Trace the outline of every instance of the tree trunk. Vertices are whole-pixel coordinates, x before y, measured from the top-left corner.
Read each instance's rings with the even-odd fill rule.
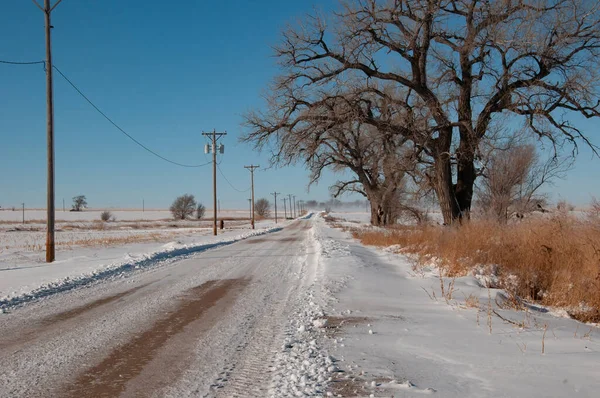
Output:
[[[445,225],[450,225],[459,218],[459,210],[457,204],[457,200],[455,196],[455,191],[452,179],[452,174],[450,156],[448,152],[443,152],[436,157],[434,161],[434,170],[435,174],[433,184],[440,207]]]
[[[464,141],[462,139],[457,154],[457,182],[455,188],[455,195],[459,221],[470,219],[470,213],[472,202],[474,186],[476,177],[476,173],[474,161],[473,145],[467,143],[462,149]]]
[[[393,214],[392,203],[388,203],[380,196],[383,196],[380,191],[368,193],[368,198],[370,203],[371,215],[371,224],[374,226],[384,226],[394,224],[396,220]]]

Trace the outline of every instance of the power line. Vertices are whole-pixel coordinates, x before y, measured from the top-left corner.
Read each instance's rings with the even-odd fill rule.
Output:
[[[140,142],[124,130],[102,111],[56,66],[52,64],[52,66],[71,87],[79,94],[99,113],[118,130],[138,145],[155,156],[167,162],[181,167],[194,168],[206,166],[211,163],[210,161],[202,164],[190,165],[177,162],[169,159],[159,154]],[[25,65],[46,64],[46,61],[31,61],[25,62],[0,60],[0,63],[14,65]]]
[[[73,82],[63,73],[55,66],[53,64],[53,67],[86,101],[99,113],[116,128],[134,142],[147,151],[159,158],[165,161],[178,166],[192,168],[202,167],[207,165],[212,162],[194,165],[184,164],[170,160],[152,150],[140,142],[129,134],[118,125],[95,105]]]
[[[4,64],[19,65],[29,65],[40,64],[44,64],[47,62],[43,61],[34,61],[26,62],[10,61],[0,60],[0,63]]]
[[[252,188],[250,187],[245,190],[240,190],[235,187],[227,178],[220,168],[218,163],[217,166],[217,167],[220,173],[227,183],[236,191],[242,193],[247,192]]]

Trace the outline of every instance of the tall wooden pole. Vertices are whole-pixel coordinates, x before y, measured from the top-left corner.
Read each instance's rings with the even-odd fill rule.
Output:
[[[244,168],[249,169],[249,170],[251,174],[251,201],[252,199],[251,208],[251,225],[252,229],[255,229],[255,213],[254,192],[254,170],[259,167],[261,166],[258,165],[252,165],[248,166],[244,166]]]
[[[217,172],[217,161],[216,156],[217,158],[216,135],[213,130],[212,142],[213,162],[213,235],[216,236],[217,234],[217,210],[218,212],[217,205],[217,182],[216,178]]]
[[[297,217],[296,204],[296,197],[294,194],[293,199],[293,209],[294,213],[293,217],[295,218]]]
[[[46,60],[45,64],[46,72],[47,100],[47,228],[46,251],[46,262],[50,263],[55,260],[55,238],[54,234],[55,224],[55,177],[54,154],[54,138],[53,85],[52,74],[53,68],[52,64],[51,41],[51,13],[54,9],[62,0],[58,0],[52,7],[49,0],[44,0],[44,6],[42,7],[34,0],[34,4],[43,11],[45,18],[45,30]]]
[[[275,223],[277,224],[278,221],[277,216],[277,195],[281,193],[279,193],[275,192],[271,194],[274,195],[274,200],[275,206],[274,204],[275,212]]]
[[[213,235],[217,236],[217,182],[216,178],[217,174],[217,142],[219,137],[226,135],[226,133],[218,133],[214,130],[210,133],[202,133],[202,135],[211,137],[212,144],[213,162]]]

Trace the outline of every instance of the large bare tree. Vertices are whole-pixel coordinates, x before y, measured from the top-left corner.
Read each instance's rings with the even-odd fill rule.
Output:
[[[398,206],[399,190],[405,186],[403,179],[414,165],[414,150],[407,146],[406,136],[415,117],[411,108],[401,103],[394,103],[388,99],[393,98],[377,88],[359,83],[347,81],[327,91],[308,92],[287,81],[279,81],[274,85],[267,110],[263,112],[254,112],[246,115],[246,125],[251,129],[245,139],[253,142],[260,148],[270,143],[275,147],[273,162],[282,164],[304,161],[311,172],[311,184],[319,180],[323,171],[328,168],[337,171],[350,171],[351,178],[339,181],[330,188],[332,195],[336,197],[345,192],[356,192],[368,198],[371,205],[371,222],[375,225],[387,225],[395,222]]]
[[[513,124],[518,119],[533,133],[551,143],[557,152],[568,142],[575,153],[579,142],[592,146],[586,136],[571,120],[572,113],[588,118],[599,117],[597,60],[600,43],[600,2],[583,0],[354,0],[344,2],[341,11],[331,18],[313,15],[302,25],[288,29],[276,51],[284,72],[275,79],[274,88],[294,87],[299,99],[306,99],[319,92],[328,92],[347,80],[360,78],[372,86],[393,85],[396,89],[391,99],[405,102],[429,118],[426,128],[405,136],[417,148],[420,158],[433,165],[426,175],[435,191],[446,223],[469,217],[477,173],[478,147],[496,117],[509,113]],[[280,101],[277,108],[282,115],[296,112],[297,101]],[[388,92],[375,90],[374,94],[388,97]]]

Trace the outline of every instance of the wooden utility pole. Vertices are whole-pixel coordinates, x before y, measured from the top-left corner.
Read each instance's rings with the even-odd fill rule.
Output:
[[[284,197],[283,199],[284,203],[284,219],[287,219],[287,213],[286,200],[288,200]]]
[[[274,204],[275,210],[275,222],[277,225],[277,195],[281,193],[279,193],[275,192],[271,194],[274,195],[274,200],[275,206]]]
[[[295,218],[293,217],[292,206],[292,194],[288,194],[288,203],[290,210],[290,218]]]
[[[294,216],[292,217],[296,218],[297,217],[296,206],[296,197],[297,196],[293,195],[293,206]]]
[[[213,235],[217,236],[217,182],[216,178],[217,168],[217,143],[218,139],[227,134],[226,132],[218,133],[214,130],[209,133],[203,132],[202,135],[210,137],[212,142],[213,164],[213,227]]]
[[[258,165],[252,165],[248,166],[243,166],[250,171],[251,175],[251,201],[252,199],[251,208],[251,223],[252,229],[255,229],[255,214],[254,193],[254,170],[259,167],[261,166]]]
[[[22,223],[25,224],[25,205],[26,204],[22,203]]]
[[[46,55],[45,67],[46,71],[47,101],[47,228],[46,251],[46,262],[50,263],[55,260],[55,241],[54,237],[55,221],[55,194],[54,189],[55,183],[54,178],[55,174],[54,161],[54,138],[53,85],[52,74],[53,68],[52,64],[51,43],[51,13],[62,0],[58,0],[52,7],[49,0],[44,0],[44,5],[43,7],[34,0],[34,4],[45,14],[45,33]]]

